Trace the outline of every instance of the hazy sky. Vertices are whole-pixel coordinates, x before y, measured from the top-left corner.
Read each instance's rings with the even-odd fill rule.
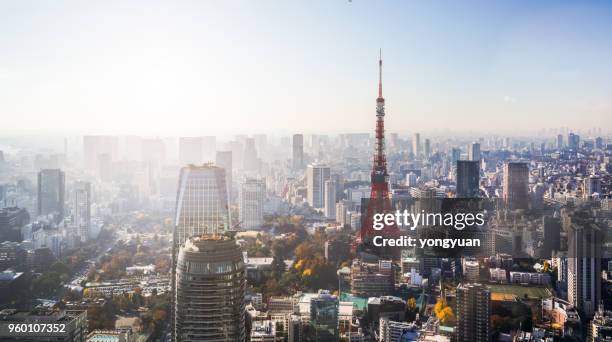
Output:
[[[520,130],[576,125],[583,128],[612,126],[612,2],[516,1],[351,1],[27,1],[0,1],[0,132],[182,134],[222,134],[244,132],[341,132],[374,130],[378,48],[383,48],[384,69],[383,74],[388,130],[400,132],[437,129]]]

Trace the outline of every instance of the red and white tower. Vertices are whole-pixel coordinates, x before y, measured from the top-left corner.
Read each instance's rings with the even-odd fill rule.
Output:
[[[376,128],[375,132],[376,138],[372,172],[371,173],[371,193],[366,214],[362,221],[362,226],[356,242],[357,246],[362,245],[366,248],[370,245],[373,235],[377,234],[389,237],[398,236],[399,232],[396,225],[391,226],[387,226],[378,232],[373,229],[373,218],[375,214],[382,213],[390,213],[392,210],[391,200],[389,194],[389,179],[385,151],[384,119],[385,113],[385,101],[382,94],[382,53],[380,53],[379,64],[379,77],[378,96],[376,100]]]

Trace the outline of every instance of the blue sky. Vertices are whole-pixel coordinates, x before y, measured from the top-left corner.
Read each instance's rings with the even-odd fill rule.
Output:
[[[351,1],[10,1],[0,2],[0,109],[4,124],[0,131],[19,132],[177,134],[224,134],[246,132],[343,132],[372,130],[374,125],[378,49],[383,48],[384,69],[383,74],[388,130],[408,134],[414,130],[531,131],[544,127],[572,126],[583,129],[612,125],[612,2],[515,1]]]

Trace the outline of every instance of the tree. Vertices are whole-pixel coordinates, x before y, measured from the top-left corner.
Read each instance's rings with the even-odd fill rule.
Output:
[[[407,309],[410,311],[416,311],[416,299],[412,297],[408,299],[407,304]]]
[[[61,280],[60,279],[60,274],[56,272],[50,271],[43,274],[37,278],[33,280],[32,284],[33,288],[35,294],[43,296],[49,295],[53,293],[60,287]]]
[[[54,263],[53,263],[50,269],[55,272],[59,274],[68,274],[68,276],[71,272],[70,268],[65,264],[62,262],[58,261]]]
[[[434,307],[434,311],[437,317],[440,321],[441,323],[445,324],[453,320],[454,320],[454,313],[451,307],[449,306],[444,298],[439,298],[436,303]]]
[[[109,301],[104,306],[94,305],[88,307],[87,311],[87,315],[89,326],[89,331],[96,329],[114,329],[115,321],[115,317],[114,313],[115,309],[114,305]]]

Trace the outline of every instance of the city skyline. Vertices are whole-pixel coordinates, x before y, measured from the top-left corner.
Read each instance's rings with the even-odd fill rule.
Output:
[[[367,3],[361,0],[294,2],[203,1],[145,2],[61,0],[51,3],[28,0],[0,3],[0,110],[3,114],[0,145],[0,341],[130,342],[251,341],[323,342],[374,341],[500,342],[609,341],[612,337],[612,106],[612,22],[612,4],[595,2],[388,2]]]
[[[287,134],[295,132],[370,132],[373,119],[371,97],[377,77],[374,64],[380,47],[388,70],[385,77],[389,131],[439,130],[480,131],[531,131],[541,127],[573,126],[577,128],[610,127],[612,69],[609,64],[612,25],[608,21],[612,7],[604,3],[514,3],[510,4],[382,3],[373,17],[372,7],[357,1],[277,4],[202,2],[187,5],[153,2],[143,11],[140,5],[120,3],[61,3],[52,5],[29,2],[4,4],[0,16],[0,41],[4,47],[0,59],[0,109],[9,118],[2,131],[8,133],[48,133],[51,126],[56,134],[228,135],[248,131]]]

